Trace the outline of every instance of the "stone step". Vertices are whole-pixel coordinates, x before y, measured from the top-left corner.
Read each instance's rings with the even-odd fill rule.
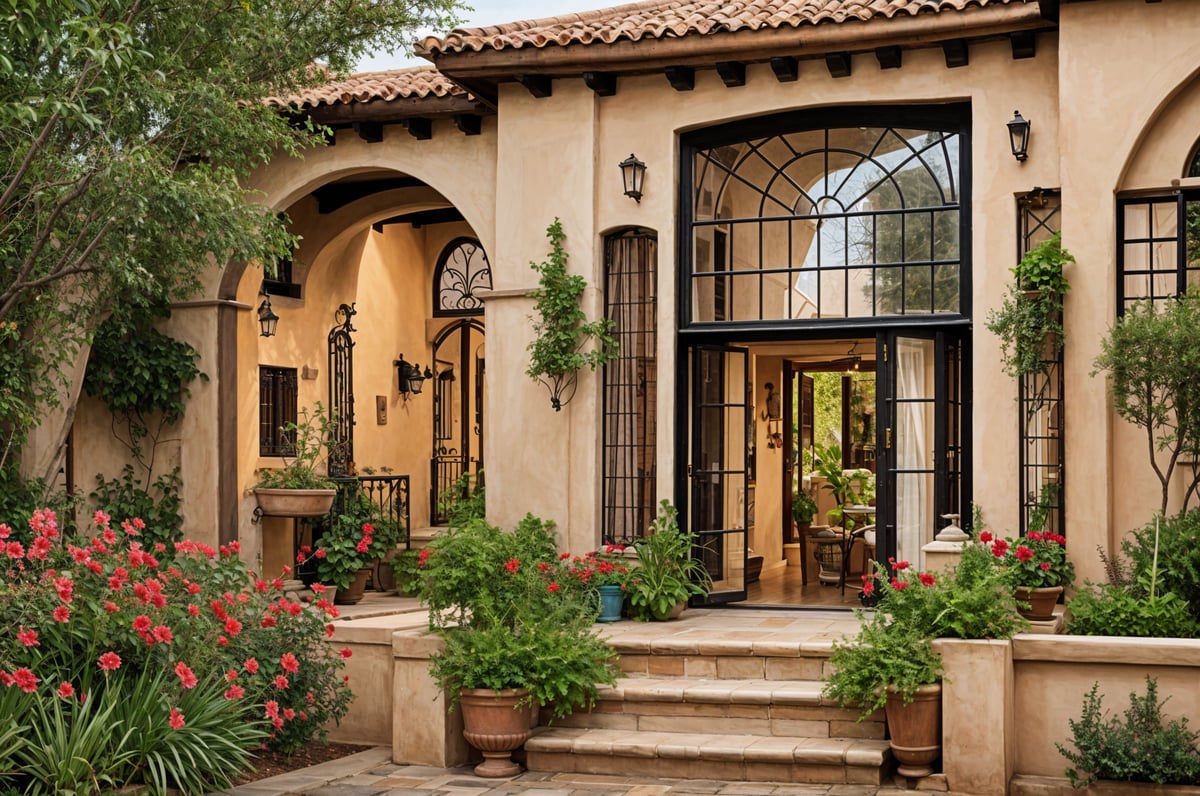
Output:
[[[524,746],[529,770],[599,774],[648,775],[689,779],[713,779],[730,781],[881,785],[890,771],[891,755],[887,741],[866,739],[786,737],[678,732],[640,732],[555,726],[537,729]]]
[[[822,682],[807,681],[624,677],[615,686],[601,688],[598,702],[590,713],[578,712],[558,721],[557,726],[642,732],[705,733],[718,723],[724,732],[767,737],[854,738],[881,739],[885,736],[882,712],[858,723],[858,711],[839,707],[834,703],[821,697]]]
[[[825,642],[779,642],[759,643],[717,639],[666,638],[646,645],[627,638],[609,639],[609,644],[620,654],[619,669],[627,676],[708,678],[714,679],[818,681],[830,671],[828,659],[832,652],[832,644]]]

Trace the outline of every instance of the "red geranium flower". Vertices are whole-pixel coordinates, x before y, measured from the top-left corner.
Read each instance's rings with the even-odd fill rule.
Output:
[[[71,614],[69,609],[65,606],[57,606],[53,612],[53,617],[56,622],[64,623],[69,621]]]
[[[119,655],[114,652],[110,651],[101,655],[98,660],[98,665],[102,670],[111,671],[118,669],[121,665],[122,661]]]
[[[71,683],[63,681],[57,689],[57,693],[60,698],[69,699],[75,696],[75,689]]]
[[[180,662],[175,665],[174,670],[176,674],[180,679],[181,685],[184,689],[190,689],[194,687],[198,684],[198,679],[188,665],[184,662]]]
[[[173,707],[170,712],[169,723],[170,727],[174,730],[182,729],[185,725],[185,719],[184,714],[177,709]]]
[[[295,655],[289,652],[288,652],[281,655],[280,663],[283,669],[290,673],[296,673],[299,669],[299,662]]]
[[[20,689],[26,693],[32,693],[36,691],[38,679],[28,667],[22,667],[15,670],[12,674],[15,683]]]
[[[37,631],[27,629],[21,626],[17,634],[17,639],[26,647],[38,646],[39,644]]]

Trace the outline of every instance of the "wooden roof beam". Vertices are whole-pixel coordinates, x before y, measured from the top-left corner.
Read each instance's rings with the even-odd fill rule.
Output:
[[[1010,35],[1013,60],[1032,58],[1036,56],[1036,34],[1032,31],[1020,31]]]
[[[677,91],[690,91],[694,89],[695,81],[695,71],[693,67],[681,66],[673,66],[665,68],[665,75],[670,85]]]
[[[963,67],[969,65],[969,49],[966,39],[955,39],[941,43],[945,58],[947,68],[954,68]]]
[[[412,136],[418,140],[428,140],[432,138],[432,127],[431,120],[427,118],[414,117],[402,121],[402,125]]]
[[[900,47],[896,45],[876,47],[875,54],[881,70],[901,68],[902,63],[902,51]]]
[[[481,124],[482,120],[480,116],[471,114],[461,114],[453,117],[454,123],[458,130],[468,136],[481,135]]]
[[[552,79],[546,75],[536,74],[517,74],[514,79],[523,86],[536,98],[547,98],[552,96]]]
[[[798,78],[798,70],[799,60],[794,56],[777,56],[770,59],[770,66],[778,82],[795,82]]]
[[[837,78],[849,77],[852,72],[852,57],[850,53],[845,51],[826,53],[825,58],[826,65],[832,77]]]
[[[722,61],[716,63],[716,70],[726,87],[740,87],[745,85],[746,81],[746,65],[744,62],[732,61]]]
[[[594,71],[585,71],[582,76],[585,83],[588,87],[594,91],[597,96],[614,96],[617,91],[617,78],[615,74],[606,72]]]
[[[383,126],[381,122],[362,121],[353,123],[352,127],[359,137],[364,141],[368,143],[378,143],[383,141]]]

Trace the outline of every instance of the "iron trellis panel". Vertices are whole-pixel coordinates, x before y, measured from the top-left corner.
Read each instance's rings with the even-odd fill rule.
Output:
[[[329,397],[330,414],[334,430],[335,443],[330,452],[328,467],[330,476],[345,476],[353,473],[354,448],[353,348],[355,344],[351,336],[356,330],[350,321],[356,313],[354,304],[341,304],[335,312],[336,325],[328,334]]]

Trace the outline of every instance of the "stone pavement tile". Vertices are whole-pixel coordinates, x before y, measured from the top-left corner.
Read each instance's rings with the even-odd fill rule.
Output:
[[[390,776],[382,778],[376,784],[380,787],[393,788],[416,788],[425,784],[426,779],[421,777]]]
[[[770,796],[775,790],[775,785],[768,783],[732,783],[722,788],[719,792],[720,796]]]
[[[830,785],[778,785],[771,796],[826,796],[829,792]]]
[[[633,787],[626,792],[625,796],[658,796],[670,791],[670,786],[663,784],[647,784]]]
[[[697,779],[695,780],[682,780],[676,781],[671,787],[670,794],[716,794],[728,783],[712,780]]]
[[[486,790],[494,787],[498,781],[505,781],[509,778],[499,778],[495,779],[483,778],[470,778],[458,777],[445,783],[442,787],[450,789],[456,789],[465,788]]]
[[[556,775],[555,772],[535,771],[527,771],[514,778],[513,782],[537,782],[550,780]]]
[[[828,791],[829,796],[875,796],[880,789],[878,786],[870,785],[836,785],[831,787]]]
[[[384,791],[383,796],[429,796],[430,791],[426,790],[420,790],[409,788],[395,788]]]
[[[306,796],[379,796],[387,791],[386,789],[357,785],[350,785],[333,784],[305,791]]]

